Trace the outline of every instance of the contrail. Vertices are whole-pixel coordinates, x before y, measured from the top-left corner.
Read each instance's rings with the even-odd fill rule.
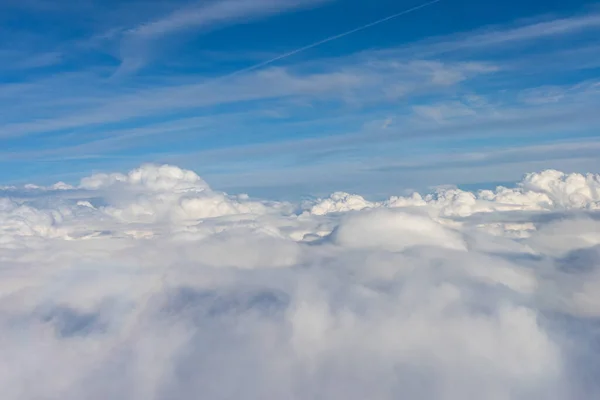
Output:
[[[275,62],[289,57],[324,44],[347,36],[359,32],[388,21],[413,12],[432,5],[443,0],[433,0],[408,9],[378,20],[359,27],[327,38],[319,41],[282,54],[273,58],[245,68],[236,71],[222,77],[219,79],[223,79],[243,73],[258,69],[271,64]]]

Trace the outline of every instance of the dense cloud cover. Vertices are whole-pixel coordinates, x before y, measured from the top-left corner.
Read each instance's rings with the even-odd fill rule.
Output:
[[[356,194],[336,193],[329,198],[295,204],[257,200],[215,192],[196,173],[171,166],[146,165],[127,174],[100,174],[83,179],[76,188],[63,184],[0,189],[0,391],[2,399],[293,399],[557,399],[590,399],[600,397],[600,215],[600,176],[545,171],[527,175],[517,187],[471,193],[451,188],[373,203]]]

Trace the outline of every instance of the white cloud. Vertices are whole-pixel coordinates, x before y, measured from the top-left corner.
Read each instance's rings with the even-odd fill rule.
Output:
[[[320,200],[311,206],[310,210],[310,214],[315,215],[324,215],[329,213],[344,212],[374,207],[377,204],[365,200],[362,196],[341,192],[335,192],[328,198]]]
[[[585,60],[591,60],[589,43],[568,36],[596,28],[598,18],[596,13],[516,26],[507,25],[438,38],[380,51],[370,50],[337,58],[316,59],[278,68],[267,68],[215,80],[213,75],[184,74],[178,69],[171,74],[153,75],[151,71],[135,80],[106,82],[109,72],[104,64],[80,71],[41,75],[25,84],[14,83],[0,86],[4,110],[0,136],[7,138],[53,132],[43,151],[5,151],[0,157],[30,159],[79,156],[113,157],[116,151],[139,146],[138,135],[152,134],[158,139],[172,138],[185,139],[194,130],[210,138],[247,131],[249,125],[258,126],[266,132],[283,131],[290,119],[299,118],[314,125],[314,132],[334,128],[339,136],[323,138],[322,146],[329,145],[328,140],[341,140],[342,132],[349,142],[354,140],[347,118],[358,119],[356,126],[383,117],[378,114],[382,108],[396,122],[386,130],[387,137],[374,139],[371,131],[362,136],[363,142],[373,143],[431,134],[448,136],[444,130],[423,132],[407,114],[411,109],[431,120],[457,124],[452,127],[452,136],[480,136],[483,132],[496,138],[518,125],[528,135],[553,134],[574,135],[597,126],[597,91],[592,90],[595,82],[589,82],[589,90],[575,90],[579,84],[552,87],[553,74],[580,69]],[[237,19],[221,10],[233,10],[232,2],[205,2],[192,4],[182,11],[166,14],[156,19],[159,33],[162,21],[174,32],[180,17],[192,25],[182,24],[182,30],[202,24],[203,13],[194,12],[208,7],[219,17],[214,24],[235,23]],[[543,38],[546,31],[564,38],[559,46],[541,46],[529,56],[493,51],[498,44]],[[155,117],[170,119],[181,111],[201,115],[216,104],[223,107],[223,114],[155,124]],[[257,118],[270,108],[276,108],[289,117],[276,121]],[[247,11],[254,6],[259,13],[270,9],[267,2],[244,2]],[[456,97],[464,95],[486,99],[485,107],[478,102],[463,104]],[[244,102],[251,115],[232,117],[240,102]],[[538,76],[541,88],[527,87],[531,82],[523,80],[523,76]],[[322,107],[327,107],[327,116],[338,117],[337,124],[323,121]],[[124,129],[119,124],[136,118],[137,129]],[[587,50],[576,57],[566,57],[564,51]],[[303,137],[297,134],[293,148],[304,146]],[[284,2],[275,7],[297,7],[296,2]],[[515,102],[526,101],[529,107],[515,107]],[[134,60],[136,51],[144,46],[134,46],[130,55]],[[151,23],[133,25],[142,28],[155,26]],[[505,88],[506,92],[492,94],[497,87]],[[316,106],[310,111],[299,103]],[[141,13],[145,18],[157,10]],[[448,48],[458,51],[450,55]],[[486,46],[472,46],[482,42]],[[400,98],[404,106],[398,108]],[[500,37],[511,37],[508,42]]]
[[[11,188],[1,191],[0,210],[0,387],[5,399],[145,399],[202,398],[309,399],[421,398],[426,399],[548,399],[597,398],[600,385],[583,377],[600,374],[600,367],[594,360],[598,338],[593,319],[599,315],[600,260],[597,213],[598,176],[547,171],[528,175],[517,188],[475,193],[445,188],[432,195],[393,198],[385,202],[370,202],[357,195],[335,193],[331,198],[302,205],[257,200],[215,192],[196,173],[171,166],[145,165],[127,174],[98,174],[82,180],[80,187],[45,187]]]
[[[233,21],[267,16],[284,11],[321,3],[329,0],[237,0],[220,0],[207,2],[201,2],[189,7],[178,9],[166,16],[151,22],[145,23],[126,32],[131,35],[145,37],[162,36],[177,31],[192,28],[200,28],[212,25],[223,24]]]
[[[466,245],[458,234],[434,221],[428,216],[422,216],[399,212],[392,210],[380,209],[353,215],[344,219],[332,234],[334,243],[350,248],[373,248],[391,251],[401,251],[409,247],[430,245],[459,250],[466,250]]]
[[[474,30],[466,34],[462,33],[455,34],[444,37],[431,37],[399,49],[401,53],[413,53],[420,56],[441,54],[469,50],[482,50],[497,49],[507,46],[522,46],[556,37],[566,37],[600,30],[600,13],[588,12],[583,14],[561,17],[542,16],[535,19],[530,19],[500,26],[488,26]]]
[[[520,41],[526,41],[567,34],[579,31],[600,29],[600,14],[589,13],[589,14],[540,22],[501,31],[483,33],[468,40],[465,44],[477,46],[483,46]]]
[[[447,217],[452,216],[469,216],[475,213],[499,211],[546,210],[568,210],[572,209],[595,210],[600,209],[600,174],[589,174],[585,175],[577,173],[568,174],[553,170],[547,170],[539,173],[528,173],[516,188],[497,187],[495,191],[487,190],[482,190],[476,193],[469,192],[454,188],[441,188],[432,194],[423,195],[415,193],[408,197],[394,196],[383,202],[371,202],[358,195],[339,192],[333,194],[328,198],[317,200],[307,211],[314,215],[321,215],[332,213],[383,207],[387,208],[426,207],[435,214]]]
[[[157,40],[176,33],[192,30],[201,31],[212,30],[241,22],[268,17],[277,14],[317,5],[332,0],[213,0],[209,1],[197,2],[191,5],[179,8],[168,14],[155,20],[146,22],[125,31],[120,35],[121,45],[120,51],[122,63],[117,73],[131,72],[143,66],[148,60],[150,48],[155,50]]]
[[[110,174],[98,174],[82,179],[80,187],[84,189],[96,190],[121,184],[127,188],[131,187],[154,192],[157,191],[171,191],[175,192],[196,191],[201,192],[209,189],[208,185],[194,172],[180,169],[176,167],[166,165],[160,166],[150,165],[146,165],[130,172],[126,175],[118,173]]]
[[[445,122],[449,119],[457,118],[470,117],[476,115],[476,111],[472,108],[460,102],[454,102],[449,104],[435,105],[419,105],[413,107],[413,111],[417,116],[433,120],[439,123]]]
[[[116,94],[105,98],[105,82],[98,81],[98,87],[93,92],[100,91],[98,101],[74,115],[71,109],[52,118],[44,118],[39,121],[5,124],[0,135],[6,137],[29,135],[38,132],[56,131],[125,121],[132,118],[154,115],[167,109],[176,110],[208,107],[217,105],[230,106],[240,102],[282,101],[286,99],[300,100],[306,97],[314,101],[325,100],[356,104],[379,102],[382,97],[389,98],[388,84],[406,83],[405,94],[421,91],[433,91],[480,75],[494,72],[496,68],[488,63],[436,62],[376,62],[364,61],[342,69],[325,66],[317,72],[308,73],[288,67],[271,67],[226,79],[211,78],[201,79],[196,78],[183,84],[173,84]],[[44,93],[56,90],[42,83],[43,88],[29,88]],[[57,82],[58,86],[75,84],[79,85],[80,76],[75,83]],[[54,92],[47,100],[51,103],[56,101]],[[16,94],[8,91],[7,95],[12,97]],[[196,127],[203,127],[200,120]],[[26,97],[29,93],[17,93]],[[169,132],[166,126],[162,134]],[[35,99],[39,102],[39,92]],[[97,82],[91,77],[88,81]],[[86,94],[84,100],[90,100]]]
[[[146,165],[127,174],[98,174],[82,179],[80,188],[105,193],[105,199],[111,201],[108,205],[100,207],[103,212],[120,220],[130,222],[167,222],[175,220],[194,220],[232,215],[249,214],[261,214],[266,212],[266,207],[260,203],[248,201],[244,197],[234,198],[221,193],[214,192],[198,175],[193,172],[166,165],[162,166]]]

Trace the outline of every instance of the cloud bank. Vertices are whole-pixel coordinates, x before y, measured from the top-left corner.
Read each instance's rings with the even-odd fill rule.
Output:
[[[399,399],[584,399],[600,396],[598,351],[600,318],[600,175],[566,174],[552,170],[529,174],[515,187],[473,193],[451,188],[373,203],[355,194],[340,193],[308,202],[276,202],[216,192],[195,173],[172,166],[145,165],[126,174],[97,174],[84,179],[77,185],[6,187],[0,190],[0,384],[3,399],[236,399]]]

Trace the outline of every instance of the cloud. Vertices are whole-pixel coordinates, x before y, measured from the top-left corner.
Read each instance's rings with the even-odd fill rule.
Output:
[[[581,15],[539,22],[509,29],[503,32],[492,32],[484,33],[477,37],[472,38],[468,43],[472,45],[483,46],[491,45],[501,43],[508,43],[518,41],[526,41],[549,37],[587,30],[596,30],[600,29],[600,15],[592,13],[584,15]]]
[[[396,196],[382,202],[372,202],[365,200],[362,196],[339,192],[332,194],[329,198],[319,199],[306,211],[312,215],[319,215],[376,208],[391,208],[422,207],[443,216],[469,216],[476,213],[502,211],[523,210],[537,211],[566,210],[576,209],[591,210],[600,210],[600,175],[594,174],[583,175],[578,173],[568,174],[554,170],[547,170],[542,172],[527,174],[517,188],[498,187],[494,190],[482,190],[476,193],[465,191],[455,188],[442,188],[432,194],[423,195],[415,193],[408,197]]]
[[[195,173],[166,165],[161,166],[147,165],[146,166],[133,170],[126,175],[118,173],[112,174],[98,174],[82,179],[80,187],[93,190],[110,187],[121,184],[127,187],[135,187],[152,191],[176,191],[174,192],[197,191],[201,192],[209,189],[208,185]]]
[[[335,193],[330,199],[296,203],[275,202],[216,192],[196,173],[172,166],[145,165],[128,173],[98,174],[83,179],[78,186],[4,188],[0,193],[0,352],[0,386],[5,399],[113,399],[246,398],[347,399],[386,398],[461,399],[475,395],[485,399],[552,399],[593,398],[600,394],[598,382],[584,378],[600,373],[597,359],[600,273],[598,245],[598,176],[545,171],[527,175],[517,187],[473,193],[447,188],[432,194],[393,198],[384,202],[371,202],[358,195]]]
[[[460,118],[477,115],[476,111],[462,103],[457,102],[452,104],[434,105],[424,105],[414,106],[413,109],[414,113],[418,116],[427,119],[431,119],[439,123],[442,123],[449,119],[456,118]]]
[[[284,11],[317,4],[328,0],[287,0],[283,1],[265,0],[254,1],[242,0],[227,0],[200,3],[190,7],[178,9],[166,16],[154,21],[142,24],[127,31],[131,36],[144,37],[162,36],[177,31],[192,28],[199,28],[226,23],[242,19],[261,17]]]
[[[411,53],[420,56],[429,56],[459,52],[467,50],[485,50],[495,48],[505,48],[509,46],[520,47],[559,36],[569,37],[596,31],[600,29],[600,14],[594,11],[581,14],[554,18],[547,16],[541,18],[516,21],[512,24],[497,25],[480,28],[467,33],[459,33],[442,37],[432,37],[401,47],[397,51],[402,54]]]
[[[156,41],[177,33],[193,30],[198,31],[212,30],[241,22],[245,22],[299,9],[318,5],[332,0],[214,0],[207,2],[197,2],[192,5],[177,9],[167,15],[152,21],[146,22],[122,32],[120,36],[122,64],[116,74],[132,72],[142,67],[148,60],[150,49],[156,47]]]
[[[124,122],[136,118],[143,119],[167,109],[183,111],[191,109],[203,109],[216,106],[229,107],[242,103],[310,99],[315,102],[368,103],[379,103],[382,97],[389,98],[389,92],[383,89],[387,83],[407,82],[405,93],[435,91],[455,83],[496,71],[495,67],[486,63],[438,62],[384,62],[376,63],[364,61],[349,68],[340,69],[328,67],[320,71],[309,73],[294,68],[272,67],[224,80],[212,79],[180,85],[172,85],[119,94],[109,98],[100,97],[91,107],[86,107],[77,115],[71,114],[29,122],[13,123],[4,125],[0,137],[12,137],[29,135],[41,132],[54,132],[83,127],[100,127]],[[28,88],[20,88],[20,96],[27,96]],[[6,96],[16,94],[10,90]],[[108,131],[115,130],[109,126]]]
[[[391,251],[401,251],[408,247],[432,245],[459,250],[466,250],[465,245],[459,235],[433,221],[428,217],[390,211],[382,208],[382,210],[374,210],[351,216],[343,220],[332,234],[334,243],[350,248],[379,248]]]
[[[0,140],[6,143],[0,158],[46,162],[74,158],[82,161],[84,173],[103,167],[108,159],[119,158],[119,167],[126,168],[146,160],[183,164],[192,159],[195,164],[187,163],[189,167],[230,169],[248,159],[248,153],[264,163],[262,155],[284,152],[290,160],[313,159],[322,153],[343,147],[355,152],[377,146],[398,149],[421,145],[427,136],[459,141],[468,138],[503,140],[507,131],[539,140],[546,138],[584,136],[598,124],[596,82],[573,75],[573,84],[550,85],[557,73],[577,73],[586,60],[591,60],[590,43],[579,36],[594,28],[593,15],[497,26],[382,50],[369,50],[337,57],[320,58],[248,72],[217,80],[212,73],[198,75],[191,66],[171,71],[155,75],[149,70],[146,75],[117,82],[105,79],[111,73],[106,65],[91,65],[79,71],[36,75],[26,83],[0,85],[0,96],[5,112],[0,123]],[[516,29],[542,30],[540,23],[569,27],[551,30],[564,38],[555,46],[541,46],[530,54],[491,51],[503,41],[485,46],[468,46],[463,43],[483,35],[526,37],[509,33]],[[43,146],[27,147],[24,137],[44,134]],[[379,125],[368,123],[392,118],[395,123],[384,130]],[[141,142],[146,156],[137,158],[127,151],[135,147],[139,152]],[[547,167],[568,168],[550,165],[529,165],[518,172]],[[272,109],[285,117],[276,119],[265,117]],[[187,7],[214,7],[218,3],[208,2]],[[245,163],[233,176],[249,173]],[[222,139],[234,135],[243,139],[237,143]],[[584,51],[577,56],[566,56],[565,51]],[[62,48],[71,61],[79,57]],[[443,47],[449,44],[457,51],[451,53]],[[315,132],[326,132],[332,135],[315,137]],[[183,148],[173,145],[182,142],[191,143]],[[153,141],[139,139],[148,135],[153,135]],[[296,131],[293,137],[278,133]],[[370,128],[357,131],[357,125]]]
[[[64,55],[59,52],[49,52],[36,54],[32,55],[26,52],[4,52],[0,51],[0,59],[3,62],[2,69],[11,70],[24,70],[41,68],[53,66],[62,63]]]

